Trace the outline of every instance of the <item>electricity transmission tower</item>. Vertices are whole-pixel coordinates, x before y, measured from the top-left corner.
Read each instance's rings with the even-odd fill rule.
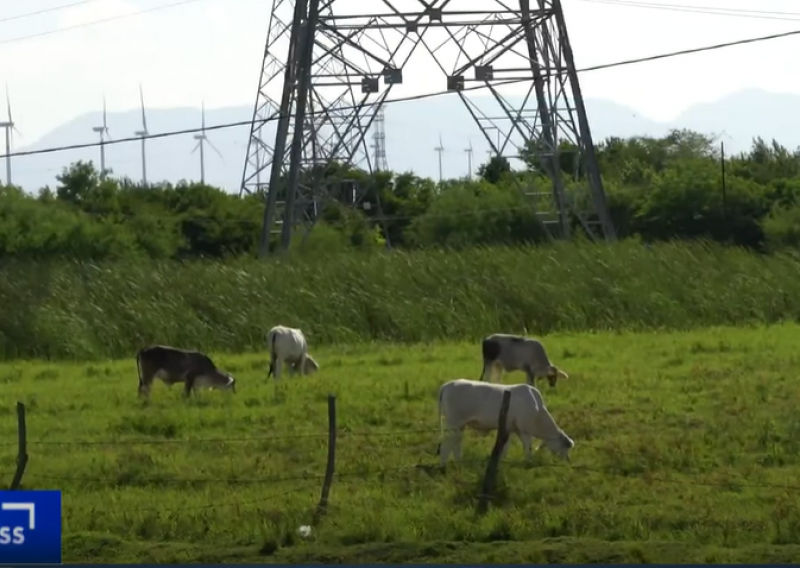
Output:
[[[375,171],[365,136],[396,85],[410,84],[453,93],[459,98],[496,155],[519,161],[524,148],[529,163],[550,178],[552,189],[520,187],[552,237],[570,238],[571,218],[576,218],[591,237],[612,240],[616,237],[609,214],[560,0],[486,0],[477,5],[473,0],[399,0],[367,4],[353,0],[272,0],[271,14],[240,193],[262,192],[266,196],[260,254],[265,255],[273,225],[281,225],[281,248],[288,249],[293,229],[304,225],[307,235],[316,220],[315,211],[336,193],[338,181],[321,174],[331,161]],[[562,149],[580,166],[582,191],[565,192]],[[471,97],[465,89],[484,86],[492,96]],[[518,83],[516,97],[506,94],[503,84]],[[425,67],[411,56],[420,54],[434,60]],[[375,12],[364,13],[364,5]],[[498,137],[488,135],[497,129]]]
[[[389,169],[386,154],[385,117],[384,108],[379,108],[374,119],[373,142],[373,148],[374,152],[373,165],[375,171],[386,171]]]

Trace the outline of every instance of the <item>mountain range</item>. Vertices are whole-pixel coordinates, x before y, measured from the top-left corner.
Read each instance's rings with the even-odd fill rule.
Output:
[[[800,143],[800,95],[771,93],[754,89],[735,92],[714,102],[693,105],[672,121],[660,122],[647,118],[631,108],[607,100],[586,99],[587,112],[595,142],[611,136],[626,137],[637,135],[660,136],[674,128],[685,128],[719,136],[729,154],[748,150],[755,136],[774,140],[794,150]],[[462,103],[450,96],[387,105],[385,116],[387,159],[390,170],[413,171],[422,176],[438,178],[439,159],[434,149],[442,138],[442,166],[444,177],[460,177],[467,174],[468,160],[465,150],[470,143],[473,147],[473,169],[486,160],[489,147]],[[249,133],[249,125],[208,131],[208,139],[219,152],[207,147],[205,161],[206,181],[230,192],[239,192]],[[191,134],[147,140],[148,181],[200,180],[199,152],[191,153],[197,142]],[[93,147],[12,158],[12,181],[29,191],[56,184],[55,176],[66,166],[78,160],[91,160],[99,164],[99,148]],[[57,127],[29,146],[13,148],[17,152],[96,142],[99,136],[91,130],[102,122],[101,112],[81,115]],[[201,115],[200,108],[147,109],[148,128],[151,134],[199,128]],[[141,179],[141,146],[139,142],[106,145],[106,164],[116,176],[127,176],[135,180]],[[110,138],[128,138],[141,128],[141,110],[107,113]],[[207,126],[248,121],[252,116],[252,106],[206,109]],[[0,167],[0,176],[5,180],[4,167]]]

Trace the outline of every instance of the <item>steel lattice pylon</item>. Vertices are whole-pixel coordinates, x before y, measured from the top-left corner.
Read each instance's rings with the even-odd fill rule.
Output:
[[[292,229],[300,224],[312,229],[318,206],[323,206],[334,188],[324,186],[321,175],[309,175],[332,160],[373,171],[378,165],[372,163],[368,131],[392,92],[405,83],[422,82],[457,94],[495,153],[515,161],[526,147],[552,181],[552,189],[521,187],[552,236],[570,237],[569,211],[592,237],[611,240],[615,238],[559,0],[501,0],[386,0],[366,3],[358,0],[274,0],[240,194],[261,191],[266,195],[262,247],[264,255],[277,211],[283,210],[282,247],[288,248]],[[583,191],[565,191],[563,143],[574,145],[569,151],[583,171]],[[482,85],[490,92],[497,109],[490,113],[463,90]],[[420,52],[429,54],[440,74],[415,73],[411,58]],[[500,93],[504,84],[522,84],[527,92],[515,98]],[[355,11],[368,5],[376,12]],[[279,99],[277,85],[283,87]]]

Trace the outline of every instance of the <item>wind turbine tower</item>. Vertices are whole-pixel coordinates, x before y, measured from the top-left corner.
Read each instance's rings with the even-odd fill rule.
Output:
[[[207,141],[208,145],[220,156],[221,160],[223,157],[219,150],[211,143],[206,134],[205,111],[203,101],[201,109],[201,131],[199,134],[195,134],[194,137],[198,142],[194,149],[193,148],[192,153],[199,149],[200,153],[200,180],[203,185],[205,182],[205,160],[204,145]]]
[[[7,109],[7,120],[0,122],[0,128],[5,129],[5,143],[6,165],[6,185],[10,186],[12,184],[11,165],[12,134],[14,130],[19,134],[21,134],[13,122],[10,99],[7,85],[6,87]]]
[[[105,148],[104,148],[106,137],[111,138],[108,134],[106,104],[106,100],[104,96],[103,99],[102,125],[91,128],[94,132],[99,134],[100,142],[100,161],[101,177],[104,177],[106,173],[105,156]]]
[[[467,179],[472,179],[472,174],[473,170],[472,166],[473,150],[472,144],[470,138],[469,147],[464,150],[468,157],[468,174]]]
[[[443,180],[442,156],[445,149],[443,146],[441,135],[439,137],[439,145],[433,149],[438,153],[439,182],[441,183]]]
[[[141,137],[141,148],[142,170],[142,183],[145,187],[147,184],[146,155],[146,138],[149,134],[146,121],[146,114],[142,87],[140,83],[139,88],[142,119],[142,130],[135,132],[134,135]]]

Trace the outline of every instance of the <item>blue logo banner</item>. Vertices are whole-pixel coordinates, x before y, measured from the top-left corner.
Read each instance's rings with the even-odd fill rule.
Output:
[[[43,564],[61,564],[61,553],[62,520],[61,513],[61,490],[49,490],[35,491],[0,491],[0,565]]]

